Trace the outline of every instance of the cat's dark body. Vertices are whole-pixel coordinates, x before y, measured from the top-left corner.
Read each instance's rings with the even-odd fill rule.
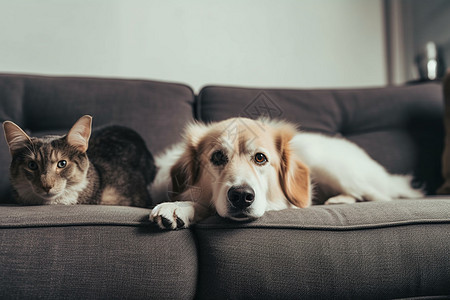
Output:
[[[93,194],[91,198],[104,204],[127,205],[145,207],[149,207],[151,203],[147,187],[153,180],[156,174],[156,170],[153,157],[148,150],[142,138],[134,131],[128,128],[119,126],[111,126],[94,132],[89,142],[89,146],[87,154],[93,168],[97,174],[99,188],[97,189],[97,193]]]
[[[133,130],[125,127],[117,126],[106,127],[92,132],[92,137],[90,132],[91,121],[90,117],[86,116],[78,121],[66,136],[48,136],[40,138],[30,138],[16,125],[10,122],[4,124],[5,133],[12,155],[10,170],[11,181],[16,202],[20,204],[102,204],[147,207],[151,205],[151,201],[147,188],[154,178],[156,170],[152,156],[141,137]]]

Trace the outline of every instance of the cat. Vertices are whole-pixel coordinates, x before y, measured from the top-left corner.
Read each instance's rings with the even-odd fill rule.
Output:
[[[40,138],[30,137],[17,125],[10,121],[4,121],[3,126],[5,135],[12,158],[10,169],[10,178],[13,189],[13,197],[16,203],[26,205],[61,204],[91,204],[122,205],[144,207],[151,207],[151,201],[147,186],[153,181],[156,171],[152,154],[148,150],[144,140],[134,130],[120,126],[111,126],[92,131],[92,117],[86,114],[76,122],[67,134],[62,136],[48,135]]]

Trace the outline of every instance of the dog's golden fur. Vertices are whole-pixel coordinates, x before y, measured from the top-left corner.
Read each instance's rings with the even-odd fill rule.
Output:
[[[190,201],[195,208],[195,214],[190,221],[177,216],[186,227],[191,222],[201,219],[215,210],[222,216],[234,219],[260,218],[267,209],[281,209],[294,206],[299,207],[308,207],[311,202],[311,192],[309,170],[295,155],[290,146],[290,141],[297,131],[293,125],[281,121],[253,120],[242,118],[234,118],[208,125],[198,123],[192,124],[186,129],[184,149],[173,164],[170,170],[170,177],[172,184],[171,198],[174,202],[170,204],[175,210],[172,214],[159,216],[156,221],[162,224],[161,217],[172,221],[173,216],[182,210],[176,205],[186,205],[186,201]],[[230,210],[230,203],[226,200],[227,190],[233,186],[251,186],[255,193],[254,204],[235,214]],[[211,163],[211,157],[215,151],[221,151],[227,156],[227,164],[217,166]],[[256,164],[253,157],[258,153],[263,153],[269,160],[264,164]],[[174,154],[169,151],[164,161]],[[176,227],[176,222],[170,222],[172,227]],[[153,213],[159,211],[157,206]]]

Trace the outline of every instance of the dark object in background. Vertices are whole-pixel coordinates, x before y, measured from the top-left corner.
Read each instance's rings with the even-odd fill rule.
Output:
[[[439,80],[443,78],[445,74],[445,63],[443,58],[441,49],[433,42],[427,42],[424,48],[424,51],[416,57],[416,63],[420,77],[420,81],[426,81]]]

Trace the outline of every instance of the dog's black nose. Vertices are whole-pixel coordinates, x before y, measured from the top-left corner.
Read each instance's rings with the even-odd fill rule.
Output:
[[[239,209],[243,209],[249,206],[253,203],[255,197],[255,193],[253,189],[251,187],[247,186],[238,186],[236,187],[231,187],[228,191],[227,195],[230,202],[235,208]]]

